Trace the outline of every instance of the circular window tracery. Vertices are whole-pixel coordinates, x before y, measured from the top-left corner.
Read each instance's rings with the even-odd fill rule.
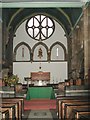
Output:
[[[34,16],[29,19],[26,24],[26,30],[29,36],[34,39],[40,41],[46,40],[47,39],[53,34],[55,27],[54,22],[50,17],[40,14],[35,16]]]

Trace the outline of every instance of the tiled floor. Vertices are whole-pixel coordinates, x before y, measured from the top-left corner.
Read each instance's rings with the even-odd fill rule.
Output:
[[[28,119],[33,120],[58,120],[57,115],[55,110],[32,110],[30,111],[25,111],[24,114],[23,119],[26,120],[30,120]]]

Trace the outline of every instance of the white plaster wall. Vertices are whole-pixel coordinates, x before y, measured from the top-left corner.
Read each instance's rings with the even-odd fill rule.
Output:
[[[27,33],[25,28],[26,22],[26,21],[22,23],[17,30],[15,34],[16,36],[13,41],[13,51],[15,47],[15,46],[21,42],[25,42],[28,43],[31,48],[35,45],[38,41],[35,40],[30,37]],[[54,20],[55,24],[55,30],[53,35],[48,39],[42,42],[47,43],[45,44],[49,47],[54,43],[56,42],[54,41],[58,41],[62,43],[62,45],[63,43],[66,48],[67,51],[67,38],[63,35],[65,35],[65,33],[61,26],[55,21]]]
[[[51,74],[51,81],[52,83],[54,78],[54,82],[64,81],[64,79],[67,79],[67,71],[68,73],[67,69],[68,70],[67,66],[67,62],[49,62],[51,63],[45,62],[43,62],[41,63],[42,67],[42,71],[49,71]],[[34,71],[38,72],[39,70],[40,63],[38,62],[31,62],[33,63],[27,62],[13,62],[13,74],[17,74],[19,76],[20,80],[19,82],[25,83],[24,78],[24,77],[28,77],[30,76],[30,72],[34,72]],[[15,32],[16,37],[14,37],[13,44],[13,51],[17,44],[19,44],[21,42],[26,42],[31,48],[32,50],[32,47],[39,41],[34,40],[31,38],[30,38],[25,29],[26,21],[24,21],[19,27],[16,32],[16,34]],[[67,51],[67,38],[63,35],[65,35],[65,33],[61,26],[55,21],[54,20],[55,24],[55,30],[53,35],[48,39],[42,42],[44,42],[50,49],[50,46],[54,43],[58,41],[62,43],[66,48]],[[61,53],[59,54],[62,54],[62,50]]]
[[[42,62],[41,65],[42,68],[41,71],[46,72],[44,71],[50,72],[50,82],[52,83],[54,79],[54,83],[60,82],[65,80],[66,78],[67,80],[67,62],[56,62],[58,63],[54,62],[49,62],[51,63],[46,62]],[[30,77],[30,73],[33,72],[38,72],[39,70],[40,63],[36,62],[31,63],[27,62],[29,63],[25,62],[14,62],[13,65],[13,73],[18,75],[20,79],[19,83],[20,82],[25,84],[27,82],[24,81],[24,77]]]

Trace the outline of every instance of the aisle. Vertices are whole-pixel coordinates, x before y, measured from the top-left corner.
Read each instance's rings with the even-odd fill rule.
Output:
[[[29,110],[31,111],[27,111],[23,112],[25,113],[23,117],[24,120],[58,120],[58,118],[56,114],[56,111],[54,110]]]

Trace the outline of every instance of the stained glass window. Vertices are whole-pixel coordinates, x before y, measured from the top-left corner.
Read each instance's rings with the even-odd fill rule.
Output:
[[[55,27],[54,22],[50,17],[40,14],[35,16],[34,16],[29,19],[26,24],[26,30],[29,36],[34,39],[40,41],[46,40],[47,39],[53,34]]]

